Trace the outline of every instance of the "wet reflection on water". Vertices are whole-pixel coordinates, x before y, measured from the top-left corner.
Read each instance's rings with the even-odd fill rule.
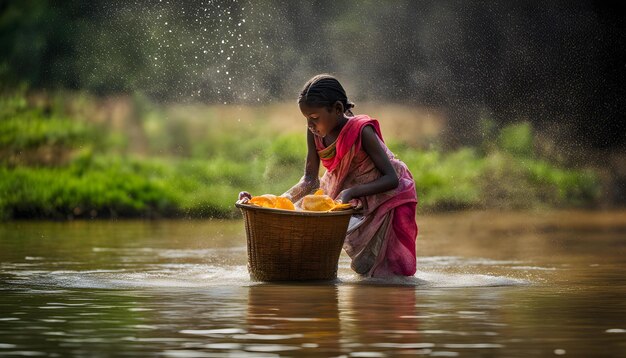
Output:
[[[325,356],[330,356],[340,351],[341,344],[340,339],[341,335],[339,315],[337,287],[332,285],[315,285],[311,286],[287,285],[264,285],[250,286],[248,293],[248,304],[247,319],[248,335],[243,337],[256,342],[255,351],[265,350],[266,345],[275,346],[277,340],[288,341],[290,345],[282,348],[291,350],[306,351],[310,353],[318,353]]]
[[[16,222],[0,224],[0,356],[38,356],[157,355],[175,357],[268,356],[339,356],[370,357],[405,355],[432,356],[461,356],[468,355],[522,357],[533,355],[619,356],[626,351],[626,217],[626,213],[581,213],[562,212],[528,214],[461,213],[420,218],[418,273],[412,278],[389,280],[360,278],[349,270],[349,259],[342,254],[338,281],[323,283],[253,283],[247,278],[244,227],[240,221],[104,222],[45,223]]]

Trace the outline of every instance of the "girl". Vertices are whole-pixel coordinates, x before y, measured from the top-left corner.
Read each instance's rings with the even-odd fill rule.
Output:
[[[355,105],[348,100],[342,85],[333,76],[322,74],[314,77],[306,83],[298,99],[299,108],[307,121],[307,139],[308,153],[306,158],[305,173],[300,182],[283,194],[297,204],[305,196],[320,188],[329,196],[344,203],[351,203],[356,206],[362,206],[362,214],[351,219],[344,245],[344,249],[352,259],[351,268],[361,275],[378,277],[398,275],[411,276],[416,272],[415,242],[417,234],[417,226],[415,220],[417,198],[413,178],[405,164],[396,158],[383,141],[378,121],[366,115],[353,115],[351,109]],[[320,159],[327,171],[319,180],[319,169]]]

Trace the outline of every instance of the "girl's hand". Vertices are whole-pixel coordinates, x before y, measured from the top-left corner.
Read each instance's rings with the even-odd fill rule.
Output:
[[[252,195],[246,191],[243,191],[239,193],[238,198],[238,203],[247,203],[252,197]]]
[[[347,189],[346,189],[340,192],[336,200],[342,203],[349,203],[355,197],[353,197],[351,188]]]

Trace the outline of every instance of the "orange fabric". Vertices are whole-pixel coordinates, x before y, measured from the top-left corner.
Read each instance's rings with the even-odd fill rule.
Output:
[[[278,196],[271,194],[263,194],[265,195],[256,196],[252,197],[248,202],[250,204],[263,207],[270,208],[274,208],[288,210],[295,210],[294,204],[287,198]]]
[[[327,195],[325,195],[323,189],[318,189],[314,194],[305,196],[302,200],[302,204],[301,205],[304,210],[315,211],[334,211],[345,210],[353,207],[347,203],[343,204],[336,201]]]

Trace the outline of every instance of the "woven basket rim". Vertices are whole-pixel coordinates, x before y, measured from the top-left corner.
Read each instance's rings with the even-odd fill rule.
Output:
[[[333,216],[352,215],[359,212],[359,210],[350,209],[346,210],[332,211],[310,211],[288,210],[271,208],[267,208],[254,205],[250,205],[238,203],[234,203],[236,207],[241,209],[262,211],[266,212],[280,215],[295,216],[303,216],[324,217]]]

